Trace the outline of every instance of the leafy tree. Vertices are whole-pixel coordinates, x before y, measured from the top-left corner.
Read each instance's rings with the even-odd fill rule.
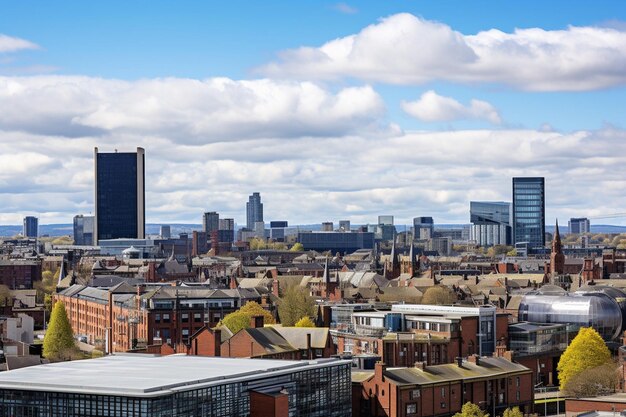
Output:
[[[225,316],[221,321],[220,324],[226,326],[231,332],[236,333],[242,329],[250,327],[250,322],[252,317],[260,315],[264,316],[264,324],[274,324],[275,320],[271,313],[263,308],[257,303],[252,301],[247,303],[238,310]]]
[[[57,269],[57,271],[53,273],[52,271],[46,270],[42,272],[42,280],[34,283],[34,286],[37,291],[37,295],[39,300],[43,300],[46,311],[47,316],[51,316],[52,304],[52,294],[56,292],[56,286],[60,273],[60,269]]]
[[[295,327],[308,328],[316,327],[315,323],[307,316],[303,317],[299,320],[299,321],[295,323]]]
[[[75,342],[72,329],[68,319],[64,304],[58,301],[54,306],[49,325],[44,338],[43,349],[43,356],[53,361],[70,359],[71,353],[76,350]]]
[[[517,256],[517,251],[514,247],[513,249],[507,252],[506,255],[509,256]]]
[[[0,306],[7,306],[11,305],[12,293],[8,286],[4,285],[0,285]]]
[[[422,304],[437,305],[446,305],[451,304],[457,301],[457,296],[452,290],[445,286],[441,285],[436,285],[427,289],[424,293],[422,300]]]
[[[454,417],[489,417],[489,414],[485,413],[479,406],[470,402],[466,402],[462,407],[461,412],[454,414]]]
[[[267,244],[264,239],[258,238],[252,238],[250,241],[250,249],[253,250],[260,250],[267,249]]]
[[[508,408],[504,411],[503,416],[504,417],[524,417],[524,416],[523,412],[518,408],[520,407],[514,407],[511,409],[512,408]]]
[[[73,244],[74,241],[73,240],[70,236],[62,236],[57,238],[56,238],[50,242],[54,245],[69,245]]]
[[[592,397],[614,393],[619,386],[620,378],[619,366],[612,362],[597,367],[588,369],[571,377],[568,381],[564,391],[567,395],[575,397]]]
[[[290,285],[286,290],[278,306],[278,310],[282,326],[294,326],[298,320],[304,317],[314,316],[316,312],[315,309],[315,302],[309,294],[307,289],[298,285]]]
[[[297,242],[290,248],[290,251],[299,252],[304,251],[304,247],[301,243]]]
[[[569,381],[575,376],[592,368],[607,364],[611,362],[611,354],[604,341],[597,331],[592,328],[581,328],[561,357],[557,367],[561,390],[567,390]]]

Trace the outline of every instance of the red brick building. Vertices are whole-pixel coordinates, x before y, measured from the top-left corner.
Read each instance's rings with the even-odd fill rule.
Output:
[[[6,285],[10,290],[19,289],[28,289],[33,288],[33,283],[41,280],[42,274],[41,264],[39,261],[19,260],[0,260],[0,285]]]
[[[531,412],[533,401],[532,373],[530,369],[502,358],[485,358],[474,355],[465,360],[459,359],[457,363],[451,364],[428,366],[420,362],[409,368],[389,368],[381,362],[377,363],[374,371],[353,372],[353,416],[396,417],[450,416],[460,411],[463,404],[469,402],[476,404],[492,415],[500,415],[508,407],[518,407],[526,413]]]

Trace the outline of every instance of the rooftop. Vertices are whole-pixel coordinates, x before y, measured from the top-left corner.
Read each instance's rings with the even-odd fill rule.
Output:
[[[57,392],[65,392],[137,397],[153,397],[210,386],[235,382],[235,380],[251,380],[290,373],[320,367],[349,363],[350,362],[331,359],[307,361],[296,361],[187,356],[183,355],[155,356],[150,355],[131,354],[108,356],[104,358],[39,365],[0,373],[0,389]]]

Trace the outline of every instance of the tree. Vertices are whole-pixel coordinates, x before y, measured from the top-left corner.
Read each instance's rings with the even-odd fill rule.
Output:
[[[503,416],[504,417],[524,417],[524,415],[520,409],[518,408],[520,407],[514,407],[511,409],[512,408],[508,408],[504,411]]]
[[[437,305],[446,305],[451,304],[457,301],[457,296],[452,290],[445,286],[441,285],[436,285],[427,289],[424,293],[422,300],[422,304]]]
[[[250,301],[243,306],[238,310],[225,316],[221,321],[220,324],[226,326],[233,334],[236,333],[242,329],[250,327],[251,318],[255,316],[262,315],[264,319],[264,324],[274,324],[275,320],[271,313],[263,308],[257,302]]]
[[[570,380],[575,376],[589,369],[598,367],[607,364],[611,362],[611,354],[604,341],[597,331],[592,328],[580,328],[578,335],[574,338],[561,357],[557,367],[561,390],[567,390],[567,386]]]
[[[50,242],[54,245],[70,245],[74,243],[72,237],[68,236],[63,236],[56,238]]]
[[[506,254],[507,256],[511,256],[513,257],[517,256],[517,249],[513,248],[513,249],[507,252]]]
[[[470,402],[466,402],[462,407],[461,412],[454,414],[454,417],[489,417],[489,414],[485,413],[479,406]]]
[[[290,252],[291,251],[297,252],[304,251],[304,247],[301,243],[297,242],[290,248]]]
[[[60,273],[60,269],[57,269],[57,271],[53,273],[52,271],[46,270],[42,272],[42,277],[41,281],[35,282],[34,286],[38,293],[37,295],[39,300],[43,300],[46,313],[49,317],[51,315],[52,305],[52,294],[56,292],[56,287]]]
[[[299,321],[295,323],[295,327],[307,328],[311,328],[316,327],[315,323],[307,316],[303,317],[299,320]]]
[[[44,338],[43,349],[43,356],[53,361],[69,359],[71,355],[76,349],[72,328],[68,319],[64,304],[58,301],[54,306],[47,331]]]
[[[616,388],[619,387],[620,377],[619,366],[612,362],[593,368],[588,369],[571,377],[568,381],[564,391],[568,396],[577,397],[593,397],[601,395],[607,395],[616,392]]]
[[[278,310],[282,326],[294,326],[298,320],[304,317],[314,316],[316,312],[315,309],[315,302],[309,294],[307,289],[298,285],[290,285],[286,290],[278,306]]]
[[[7,306],[11,305],[12,293],[8,286],[4,285],[0,285],[0,306]]]

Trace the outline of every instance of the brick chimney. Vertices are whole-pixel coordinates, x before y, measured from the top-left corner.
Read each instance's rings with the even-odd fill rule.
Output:
[[[272,282],[272,294],[277,297],[279,297],[279,282],[276,276],[274,276]]]
[[[312,348],[311,333],[307,333],[306,336],[306,343],[307,353],[307,357],[309,360],[313,359]]]
[[[232,289],[237,289],[238,286],[236,278],[233,276],[231,276],[230,279],[229,288]]]
[[[472,354],[474,355],[470,355],[467,360],[468,360],[468,362],[476,364],[478,367],[480,364],[480,356],[476,354]]]
[[[427,366],[426,362],[422,361],[418,361],[414,363],[414,367],[423,371],[426,371],[426,366]]]
[[[385,363],[381,361],[377,361],[375,365],[375,379],[378,381],[383,381],[383,375],[386,370],[386,366],[387,367]]]
[[[264,316],[260,315],[255,315],[257,316],[252,316],[250,320],[250,328],[263,328],[264,326]]]

